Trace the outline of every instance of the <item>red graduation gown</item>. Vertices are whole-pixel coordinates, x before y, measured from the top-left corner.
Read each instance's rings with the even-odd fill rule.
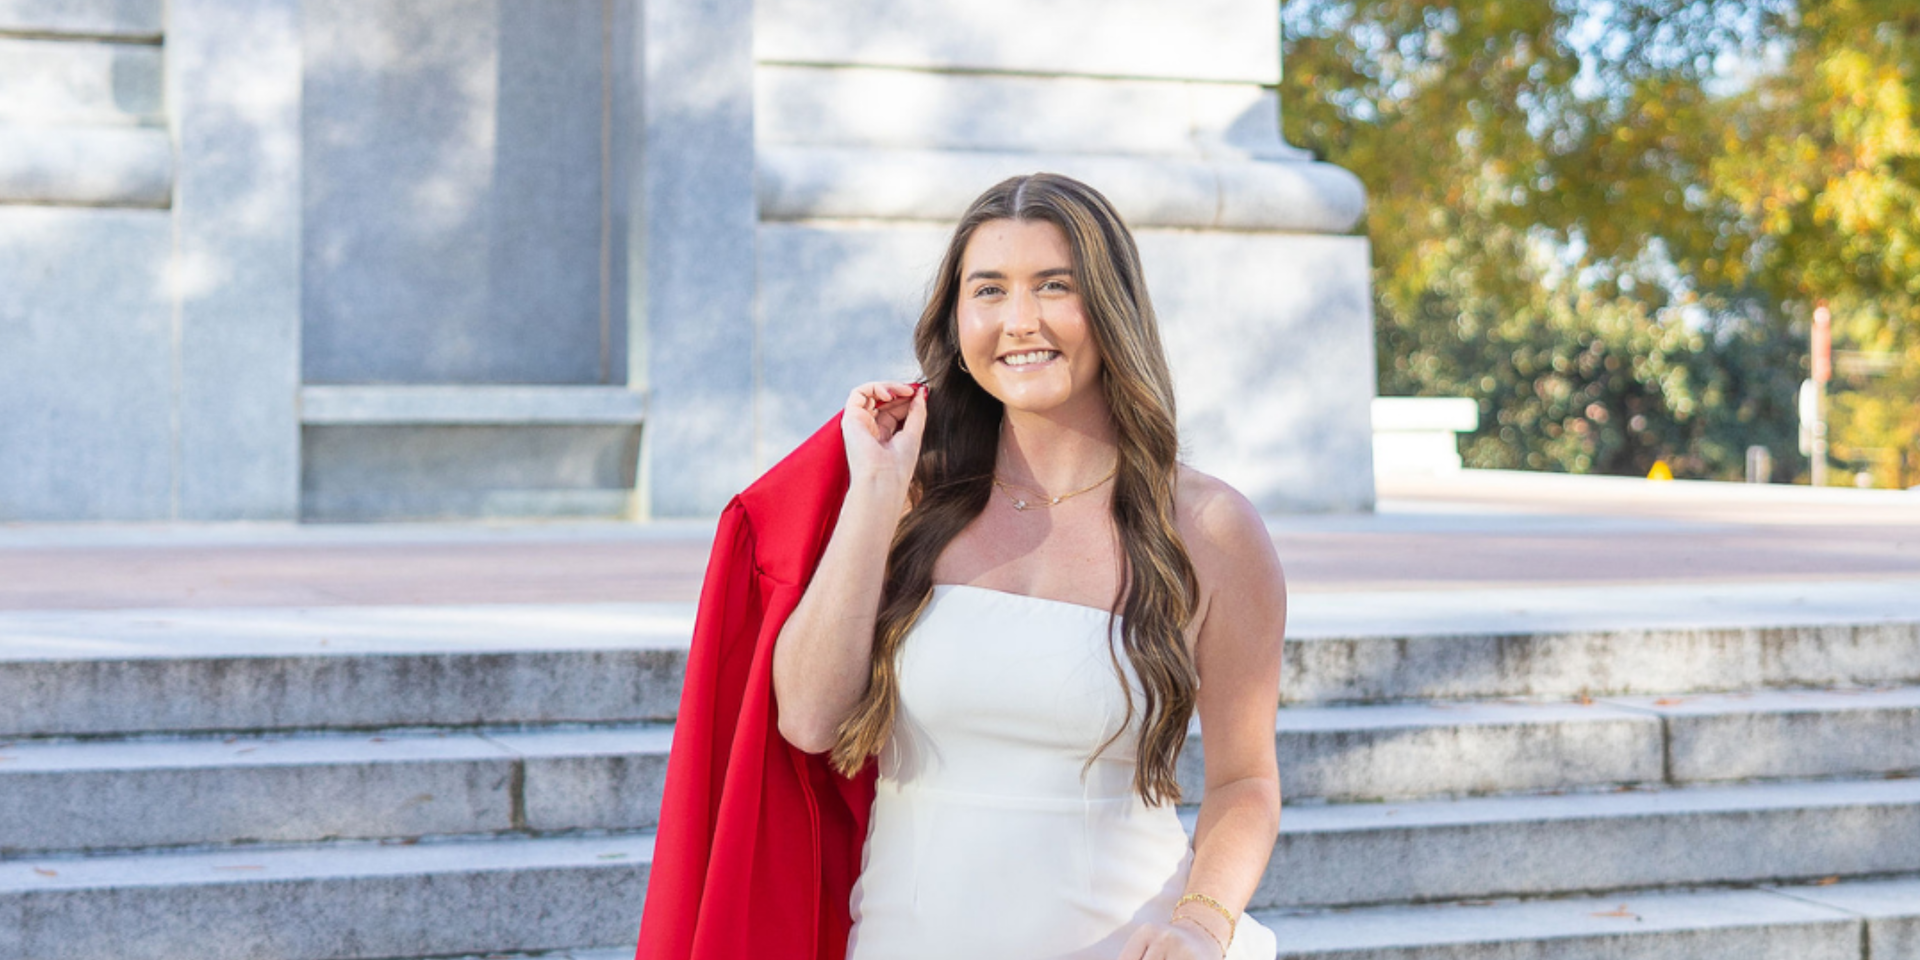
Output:
[[[773,642],[810,581],[837,520],[849,479],[838,415],[729,503],[720,518],[701,594],[673,740],[638,943],[637,960],[843,960],[851,922],[848,899],[859,870],[877,769],[872,761],[851,780],[832,771],[825,754],[810,755],[790,745],[778,732],[771,680]]]

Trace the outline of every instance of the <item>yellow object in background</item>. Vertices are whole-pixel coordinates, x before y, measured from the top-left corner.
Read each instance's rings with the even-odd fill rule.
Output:
[[[1650,470],[1647,479],[1657,481],[1670,481],[1674,479],[1669,465],[1663,460],[1658,460]]]

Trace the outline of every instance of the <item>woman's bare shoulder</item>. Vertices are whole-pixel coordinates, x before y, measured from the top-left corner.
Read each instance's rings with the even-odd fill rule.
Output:
[[[1230,555],[1254,546],[1271,552],[1271,541],[1263,518],[1251,501],[1228,483],[1182,463],[1177,472],[1176,522],[1189,551],[1199,563],[1198,553]]]
[[[1182,464],[1177,477],[1176,522],[1198,578],[1201,596],[1196,626],[1221,619],[1212,615],[1223,605],[1228,611],[1227,622],[1261,622],[1276,617],[1284,620],[1286,585],[1275,544],[1257,507],[1230,484]]]

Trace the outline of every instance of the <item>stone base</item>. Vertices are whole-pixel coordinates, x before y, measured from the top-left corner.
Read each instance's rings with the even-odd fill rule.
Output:
[[[636,425],[519,425],[309,425],[302,428],[301,515],[305,520],[346,521],[496,517],[631,517],[641,428]]]
[[[165,278],[170,252],[170,219],[166,211],[0,206],[0,463],[0,522],[54,520],[153,520],[173,514],[176,355]]]

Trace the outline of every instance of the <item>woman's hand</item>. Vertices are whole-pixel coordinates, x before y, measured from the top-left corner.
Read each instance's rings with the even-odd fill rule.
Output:
[[[1163,924],[1147,923],[1140,926],[1128,940],[1119,955],[1119,960],[1223,960],[1224,954],[1220,943],[1209,936],[1208,930],[1196,929],[1196,921],[1187,919],[1183,916],[1176,921]]]
[[[918,458],[926,416],[925,386],[910,383],[881,381],[860,385],[850,395],[841,421],[850,472],[856,483],[863,480],[880,481],[903,494],[911,482]]]

